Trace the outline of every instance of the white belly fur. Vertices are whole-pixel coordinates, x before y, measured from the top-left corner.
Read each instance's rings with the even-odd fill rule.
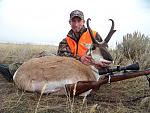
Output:
[[[49,81],[45,82],[47,81],[40,82],[36,81],[32,81],[32,87],[33,91],[35,91],[45,93],[51,93],[56,92],[62,89],[63,88],[65,88],[65,84],[71,84],[74,82],[70,80],[59,80],[61,81],[57,81],[47,82]]]
[[[65,85],[68,84],[72,84],[74,83],[70,80],[60,80],[62,81],[58,81],[48,82],[44,84],[42,82],[32,81],[32,87],[33,91],[35,91],[40,92],[44,94],[49,93],[53,93],[61,91],[59,90],[63,90],[63,92],[67,94],[65,89]],[[90,90],[85,92],[79,95],[80,96],[87,96],[92,90],[93,89]]]

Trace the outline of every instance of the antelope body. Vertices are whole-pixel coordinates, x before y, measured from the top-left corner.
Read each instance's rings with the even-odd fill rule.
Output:
[[[48,57],[34,58],[32,59],[27,62],[24,63],[17,71],[14,76],[14,81],[20,90],[21,89],[33,92],[42,92],[42,91],[45,86],[44,93],[48,93],[55,92],[64,88],[65,84],[70,84],[75,83],[78,81],[84,80],[82,81],[96,80],[96,78],[92,72],[90,67],[83,64],[79,61],[74,59],[74,58],[63,57],[55,56],[46,56]]]
[[[45,56],[47,57],[34,58],[22,64],[16,72],[13,77],[13,79],[18,88],[24,90],[32,92],[49,93],[59,92],[59,94],[64,94],[65,92],[65,85],[68,84],[73,84],[78,82],[79,81],[95,81],[99,79],[100,77],[98,73],[98,70],[93,66],[87,66],[83,64],[79,61],[75,59],[70,57],[50,56]],[[112,22],[112,27],[104,42],[100,43],[95,40],[92,35],[91,30],[88,24],[89,18],[87,21],[87,25],[89,32],[90,32],[93,43],[94,44],[90,45],[89,52],[92,56],[95,61],[96,62],[104,59],[108,60],[112,60],[112,58],[105,46],[108,42],[110,38],[115,31],[114,29],[113,31],[114,26],[113,19]],[[92,50],[93,46],[95,46],[95,50]],[[86,96],[89,93],[85,93]]]

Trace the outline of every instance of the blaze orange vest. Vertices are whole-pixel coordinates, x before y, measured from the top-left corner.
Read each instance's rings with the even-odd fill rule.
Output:
[[[66,38],[68,44],[71,50],[71,51],[75,57],[77,55],[80,57],[86,54],[87,50],[88,50],[85,46],[85,44],[92,44],[91,36],[90,35],[88,31],[87,31],[83,33],[79,40],[78,44],[72,39],[68,36]],[[96,36],[96,31],[93,31],[93,34],[95,38]]]

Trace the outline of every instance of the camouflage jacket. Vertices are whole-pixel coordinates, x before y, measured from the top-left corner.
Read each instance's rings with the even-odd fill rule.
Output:
[[[58,57],[59,56],[74,57],[68,44],[66,38],[64,38],[59,44],[59,45],[57,53]],[[70,30],[67,35],[68,36],[73,39],[77,44],[79,40],[83,33],[87,31],[87,27],[86,29],[83,25],[83,27],[80,31],[78,36],[76,36],[74,32],[72,31],[74,30]],[[102,41],[102,39],[100,35],[99,35],[97,31],[96,36],[96,40],[100,42]],[[76,59],[79,59],[79,56],[76,56]]]

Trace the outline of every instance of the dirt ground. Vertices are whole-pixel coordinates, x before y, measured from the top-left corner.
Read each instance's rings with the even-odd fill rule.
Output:
[[[140,77],[119,82],[108,84],[101,86],[99,90],[95,92],[93,92],[87,97],[86,98],[82,97],[69,98],[65,96],[51,95],[53,94],[46,95],[42,95],[34,93],[30,93],[18,90],[13,83],[11,83],[7,82],[0,74],[0,113],[71,113],[103,113],[149,113],[150,111],[150,89],[148,85],[148,83],[145,77]]]

